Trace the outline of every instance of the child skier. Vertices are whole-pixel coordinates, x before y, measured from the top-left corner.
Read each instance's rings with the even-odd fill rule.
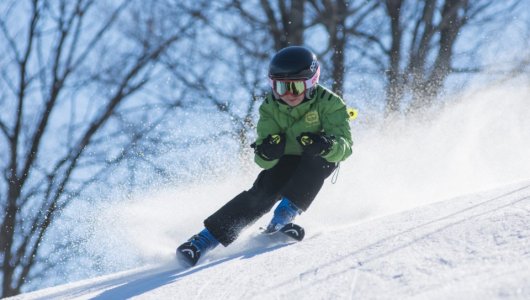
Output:
[[[297,46],[290,46],[279,51],[271,60],[268,75],[272,90],[260,107],[256,142],[251,145],[255,151],[255,162],[264,169],[259,174],[252,187],[236,196],[204,221],[205,228],[199,233],[177,248],[177,255],[186,263],[191,266],[195,265],[200,257],[220,244],[226,247],[236,239],[242,229],[251,224],[268,212],[279,201],[272,219],[264,232],[271,234],[291,223],[298,215],[307,210],[321,188],[325,180],[335,169],[340,161],[345,160],[351,153],[352,142],[347,109],[344,102],[340,97],[318,84],[320,72],[320,66],[314,53],[305,47]]]

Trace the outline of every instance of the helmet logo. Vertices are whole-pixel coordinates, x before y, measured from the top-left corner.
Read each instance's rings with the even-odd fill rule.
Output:
[[[314,72],[316,70],[317,66],[318,65],[317,60],[313,60],[310,67],[311,72]]]

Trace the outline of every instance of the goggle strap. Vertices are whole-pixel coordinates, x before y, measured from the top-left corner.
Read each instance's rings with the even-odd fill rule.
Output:
[[[305,81],[305,86],[306,90],[311,88],[311,86],[312,88],[314,84],[313,83],[313,78],[315,77],[311,78]]]

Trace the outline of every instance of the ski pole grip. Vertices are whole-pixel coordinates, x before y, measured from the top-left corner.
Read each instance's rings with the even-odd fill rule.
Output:
[[[272,135],[271,138],[271,143],[274,144],[280,144],[281,140],[281,136],[276,134],[274,135]]]
[[[309,136],[305,135],[304,135],[300,137],[300,143],[304,146],[306,146],[312,144],[313,141],[312,140]]]

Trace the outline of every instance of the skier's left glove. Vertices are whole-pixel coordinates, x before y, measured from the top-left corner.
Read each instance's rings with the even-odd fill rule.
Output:
[[[309,132],[305,132],[296,138],[298,142],[303,148],[303,153],[312,156],[323,156],[329,153],[334,143],[333,138],[325,135],[326,134],[318,134]]]

